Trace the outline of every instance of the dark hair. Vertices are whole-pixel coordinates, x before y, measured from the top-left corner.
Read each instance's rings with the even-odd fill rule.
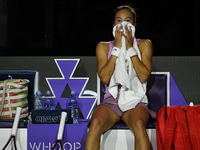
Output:
[[[127,5],[122,5],[117,7],[114,11],[114,19],[115,21],[115,17],[117,13],[117,12],[123,9],[126,9],[132,13],[133,17],[133,23],[137,22],[136,21],[136,16],[137,18],[136,12],[134,7],[133,7],[129,4]]]

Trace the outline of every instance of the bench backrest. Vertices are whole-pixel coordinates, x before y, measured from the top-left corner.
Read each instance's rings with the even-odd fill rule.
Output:
[[[148,98],[149,104],[148,103],[148,108],[156,112],[157,113],[164,105],[168,106],[170,105],[170,101],[169,88],[170,84],[169,72],[152,72],[147,82],[147,90],[146,94]],[[102,83],[97,74],[97,89],[98,99],[97,104],[100,104],[102,101],[104,97],[104,93],[105,89],[104,84]],[[148,123],[147,128],[155,128],[155,120],[150,120],[149,125]],[[121,124],[117,124],[112,128],[123,128],[121,129],[127,128],[122,122]]]

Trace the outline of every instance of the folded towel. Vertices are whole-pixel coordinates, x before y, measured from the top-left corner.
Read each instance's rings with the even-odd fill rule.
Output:
[[[122,46],[119,53],[118,59],[116,60],[115,69],[109,83],[109,91],[111,95],[115,98],[117,97],[118,93],[118,85],[121,85],[121,88],[118,103],[119,107],[123,112],[135,107],[139,102],[148,103],[148,101],[146,95],[145,96],[146,90],[146,83],[142,83],[139,79],[135,71],[130,57],[131,53],[129,53],[126,49],[125,37],[122,37]],[[132,36],[134,37],[135,29],[135,27],[131,24],[127,22],[122,22],[122,23],[113,27],[113,35],[115,38],[115,31],[117,26],[122,26],[123,31],[126,35],[125,30],[126,25],[129,29],[130,26],[132,30]],[[138,55],[138,57],[141,61],[141,55],[139,49],[137,45],[136,39],[135,37],[133,47],[136,55]]]

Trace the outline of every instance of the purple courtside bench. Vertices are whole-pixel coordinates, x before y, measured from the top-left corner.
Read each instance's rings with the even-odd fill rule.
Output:
[[[149,101],[148,108],[158,113],[158,112],[162,107],[166,105],[167,107],[169,104],[169,72],[152,72],[147,82],[147,90],[146,94],[148,98]],[[104,95],[104,84],[102,83],[97,74],[97,86],[98,100],[98,104],[102,102]],[[121,121],[113,126],[111,129],[129,129],[123,121]],[[155,129],[156,127],[156,120],[152,118],[151,118],[146,128],[149,129]]]

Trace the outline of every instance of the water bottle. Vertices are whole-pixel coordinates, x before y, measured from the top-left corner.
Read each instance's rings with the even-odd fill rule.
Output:
[[[44,109],[47,110],[54,110],[54,101],[51,95],[51,92],[49,91],[47,91],[46,96],[44,100]]]
[[[36,110],[40,110],[43,109],[42,105],[41,92],[39,91],[37,91],[35,97],[35,105],[34,105]]]
[[[71,97],[69,99],[68,104],[68,108],[71,109],[71,116],[73,119],[73,124],[78,124],[78,101],[76,95],[74,91],[71,91]]]

